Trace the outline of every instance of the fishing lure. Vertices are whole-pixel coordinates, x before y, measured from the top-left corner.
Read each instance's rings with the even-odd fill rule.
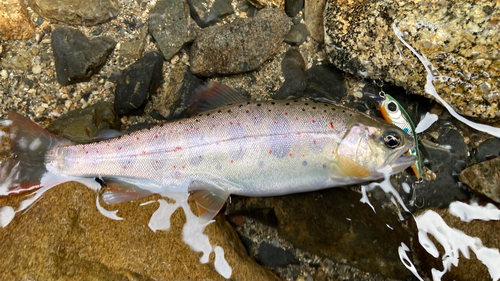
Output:
[[[367,93],[365,94],[375,100],[378,104],[384,119],[400,128],[408,134],[413,136],[414,140],[414,144],[408,151],[405,155],[412,155],[416,156],[416,160],[411,166],[418,180],[421,181],[423,177],[423,171],[422,164],[418,147],[418,140],[416,132],[415,127],[409,115],[399,103],[391,96],[381,91],[378,96]]]

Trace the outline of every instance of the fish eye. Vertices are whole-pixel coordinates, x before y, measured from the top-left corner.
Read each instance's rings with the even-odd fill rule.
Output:
[[[390,111],[393,112],[397,111],[398,106],[397,105],[395,102],[391,101],[392,102],[389,102],[387,106]]]
[[[393,149],[397,147],[401,144],[401,137],[399,133],[393,130],[386,130],[383,134],[383,141],[385,145],[389,148]]]

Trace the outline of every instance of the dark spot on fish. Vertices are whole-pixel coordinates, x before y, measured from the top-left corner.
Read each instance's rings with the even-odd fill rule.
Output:
[[[286,103],[286,105],[289,105],[289,103]]]
[[[247,102],[247,105],[250,105],[251,102]]]
[[[243,105],[241,104],[237,107],[241,108]]]
[[[312,107],[312,109],[316,109],[316,107]]]
[[[219,110],[218,113],[221,113],[223,111]]]
[[[307,161],[303,161],[302,164],[302,166],[307,166]]]
[[[258,102],[257,106],[261,106],[260,102],[259,104]]]
[[[229,108],[228,113],[231,113],[231,110]]]
[[[304,107],[302,110],[303,111],[305,111]]]
[[[309,103],[305,103],[306,107],[308,104]]]
[[[183,123],[181,122],[178,123],[179,125]]]
[[[127,136],[130,136],[132,134],[128,133],[127,132]]]
[[[275,102],[271,102],[272,105],[275,105]]]
[[[197,119],[195,119],[195,122],[199,122],[199,120]]]
[[[271,112],[271,109],[270,109],[267,111]]]
[[[345,110],[342,110],[343,113],[345,113]]]
[[[249,110],[246,110],[246,113],[249,113]]]
[[[322,167],[325,168],[328,166],[325,164],[324,163]]]
[[[328,104],[325,103],[324,106],[328,107]]]
[[[349,115],[352,116],[352,114]]]
[[[326,111],[328,110],[324,110],[324,113],[328,112]]]
[[[298,102],[298,100],[294,100],[294,102]]]
[[[210,116],[210,113],[207,113],[206,116]]]

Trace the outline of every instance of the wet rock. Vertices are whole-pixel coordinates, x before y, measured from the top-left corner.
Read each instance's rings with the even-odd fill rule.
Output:
[[[185,44],[194,40],[196,36],[194,30],[194,23],[190,16],[189,5],[183,0],[179,1],[175,0],[161,0],[156,3],[154,8],[150,10],[149,21],[148,20],[149,31],[157,42],[160,49],[166,60],[170,60]]]
[[[305,2],[304,12],[304,16],[305,24],[310,36],[319,43],[324,43],[324,23],[323,25],[324,17],[324,13],[325,7],[327,0],[309,0]]]
[[[210,26],[218,22],[225,16],[229,15],[233,13],[233,8],[231,4],[231,0],[216,0],[210,4],[206,1],[198,0],[187,0],[188,5],[189,3],[190,9],[191,17],[195,20],[198,25],[203,28]]]
[[[326,11],[325,22],[325,48],[330,61],[344,71],[371,79],[380,79],[404,87],[409,91],[423,95],[427,73],[422,64],[396,37],[392,28],[393,22],[404,35],[404,39],[419,52],[426,56],[432,64],[437,74],[450,78],[443,81],[436,79],[433,83],[441,97],[460,113],[464,115],[486,119],[498,118],[498,105],[500,98],[496,93],[498,86],[495,82],[499,74],[492,67],[498,59],[498,44],[489,40],[487,34],[497,34],[499,28],[496,23],[500,7],[492,7],[488,1],[477,1],[473,3],[462,1],[444,4],[436,2],[429,5],[421,5],[412,1],[374,1],[354,2],[337,5],[335,1],[329,0]]]
[[[487,160],[493,157],[497,157],[500,156],[500,139],[496,138],[492,138],[485,141],[478,145],[476,152],[474,156],[477,162],[482,162]]]
[[[299,261],[290,250],[285,250],[281,248],[273,246],[274,245],[264,242],[260,244],[258,252],[258,262],[263,265],[271,267],[282,267],[286,266],[290,264],[298,264]]]
[[[285,10],[288,16],[293,18],[294,17],[301,11],[304,6],[304,0],[285,0]]]
[[[225,279],[215,271],[213,253],[207,264],[200,264],[201,253],[194,251],[183,242],[183,227],[186,221],[183,210],[177,210],[172,216],[170,230],[153,232],[148,226],[151,216],[159,206],[157,202],[140,207],[140,203],[158,199],[158,195],[131,202],[110,206],[100,201],[104,208],[111,210],[119,210],[117,215],[124,219],[120,221],[112,220],[102,215],[96,208],[96,192],[76,182],[70,182],[48,190],[23,216],[16,216],[12,222],[0,232],[0,247],[4,260],[0,266],[0,280],[17,280],[25,278],[40,280],[56,279],[61,280],[218,280]],[[224,250],[224,256],[232,269],[231,278],[238,280],[280,280],[277,276],[259,265],[248,256],[237,235],[223,216],[216,216],[216,222],[208,225],[204,233],[208,235],[212,244],[221,246]],[[0,198],[0,206],[12,206],[24,198],[21,196]]]
[[[31,63],[31,54],[27,52],[22,51],[18,51],[16,55],[13,55],[10,59],[4,58],[2,58],[1,64],[3,69],[16,69],[21,70],[28,71],[32,64]]]
[[[201,85],[203,81],[191,73],[188,66],[182,63],[177,63],[169,75],[166,87],[162,94],[162,97],[160,103],[156,108],[159,114],[169,120],[186,117],[187,111],[191,101],[192,96],[196,89]]]
[[[20,40],[30,38],[34,35],[34,28],[32,24],[24,1],[16,0],[4,0],[0,5],[0,38],[3,40]]]
[[[57,135],[62,136],[78,143],[86,143],[95,141],[94,137],[96,137],[100,131],[107,129],[119,130],[121,124],[119,116],[114,112],[112,103],[101,101],[95,104],[82,109],[74,110],[67,113],[54,120],[47,128],[47,130]]]
[[[467,168],[460,173],[459,179],[473,190],[488,197],[496,202],[500,203],[500,156],[492,159],[472,166]]]
[[[280,9],[284,11],[285,7],[285,0],[249,0],[250,3],[259,9],[266,8],[271,8],[275,7]]]
[[[210,76],[220,74],[235,74],[250,71],[255,69],[277,52],[285,35],[289,30],[291,21],[286,14],[278,9],[262,9],[253,19],[239,19],[229,24],[218,26],[214,26],[201,30],[198,35],[191,48],[190,55],[190,65],[191,71],[195,74],[205,76]]]
[[[99,71],[104,64],[116,45],[115,41],[108,37],[101,37],[89,39],[79,30],[65,27],[57,28],[52,32],[51,41],[52,48],[54,55],[57,78],[59,84],[63,86],[76,83],[90,80],[91,76]]]
[[[288,34],[284,37],[285,42],[286,42],[290,44],[300,45],[304,42],[306,41],[308,33],[307,30],[306,26],[303,24],[297,24],[292,26]]]
[[[232,205],[226,205],[226,214],[239,214],[251,217],[258,220],[262,218],[261,214],[266,214],[263,218],[268,218],[271,214],[277,222],[277,226],[280,238],[292,243],[294,247],[322,257],[328,258],[334,261],[348,264],[366,272],[379,273],[385,276],[398,279],[407,279],[411,274],[403,265],[399,259],[398,248],[403,243],[410,246],[410,240],[413,235],[399,219],[393,207],[386,204],[387,199],[382,191],[383,200],[379,201],[370,196],[370,201],[375,209],[375,213],[369,205],[360,202],[361,194],[352,190],[341,188],[333,188],[322,191],[267,198],[235,198]]]
[[[51,22],[62,23],[73,25],[96,25],[107,21],[110,19],[114,18],[119,14],[120,4],[115,0],[32,0],[28,0],[29,5],[35,12]]]
[[[282,86],[274,96],[273,98],[278,100],[282,100],[291,97],[297,97],[302,96],[306,86],[305,62],[302,56],[298,50],[292,48],[287,51],[283,60],[281,64],[281,67],[285,81]]]
[[[139,59],[141,58],[145,48],[146,43],[146,39],[148,35],[147,31],[147,27],[143,27],[140,31],[138,36],[122,43],[119,51],[121,56],[133,59]]]
[[[347,90],[343,76],[343,72],[335,67],[328,65],[321,65],[317,66],[310,67],[306,72],[307,80],[307,86],[304,95],[314,100],[329,99],[327,100],[339,101],[347,95]]]
[[[431,209],[442,217],[447,226],[461,232],[466,235],[477,239],[474,244],[479,245],[480,239],[482,246],[489,248],[493,251],[497,251],[500,247],[500,239],[498,235],[492,235],[492,233],[497,233],[500,226],[498,221],[491,221],[473,220],[470,222],[465,222],[450,213],[448,209]],[[444,274],[441,280],[492,280],[486,266],[480,261],[472,250],[467,247],[467,249],[470,254],[470,258],[466,258],[461,250],[458,265],[452,265],[450,272]],[[427,234],[439,252],[439,256],[435,257],[431,256],[419,243],[419,239],[414,239],[414,243],[418,245],[411,247],[420,263],[418,267],[424,271],[424,276],[428,276],[431,279],[433,269],[443,271],[443,259],[446,259],[442,245],[436,239],[432,234]],[[451,241],[451,237],[446,235],[446,239],[441,240],[446,242]],[[440,235],[447,233],[444,228],[440,228]],[[491,259],[486,261],[494,264],[493,255]],[[456,249],[458,240],[451,246]]]
[[[158,51],[153,51],[148,53],[142,58],[131,65],[123,71],[121,76],[118,81],[115,90],[115,99],[114,108],[116,113],[120,115],[138,115],[142,114],[147,101],[148,97],[155,93],[158,89],[162,80],[162,75],[163,55]]]

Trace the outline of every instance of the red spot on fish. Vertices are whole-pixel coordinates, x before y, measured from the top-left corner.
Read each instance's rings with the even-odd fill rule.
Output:
[[[299,118],[297,117],[294,118],[297,120],[299,120]]]
[[[85,149],[85,146],[83,146],[82,149]]]
[[[59,146],[61,145],[57,145],[57,148],[61,147]]]
[[[201,159],[202,157],[200,154],[199,158]]]
[[[320,118],[324,119],[324,116],[323,116]]]
[[[176,150],[181,150],[181,147],[175,147],[174,152],[178,151]]]
[[[142,154],[146,154],[146,151],[142,151]]]
[[[124,169],[126,169],[126,166],[123,166]]]
[[[333,154],[336,152],[332,151],[332,155]]]
[[[269,150],[269,154],[272,154],[272,150]]]
[[[233,163],[233,160],[231,160],[231,163]]]
[[[312,120],[312,123],[315,123],[315,120]]]
[[[267,111],[271,112],[271,109],[270,109]]]
[[[197,126],[196,130],[198,131],[199,129]]]
[[[155,135],[155,138],[158,138],[158,135]]]
[[[215,124],[212,124],[212,127],[215,127]]]
[[[158,160],[155,161],[158,165],[159,161]]]
[[[256,118],[258,117],[254,117],[254,120],[258,119]]]
[[[185,169],[185,166],[182,166],[182,169]]]
[[[176,166],[174,164],[173,168],[176,169]]]
[[[121,150],[122,149],[121,145],[119,148],[118,146],[118,150]]]
[[[86,151],[86,154],[88,154],[88,151]]]
[[[76,164],[79,164],[79,161],[77,161]]]
[[[302,156],[305,157],[304,153]]]
[[[274,121],[274,124],[277,124],[277,121]]]
[[[331,118],[331,120],[336,120],[333,118]]]
[[[294,155],[291,153],[288,155],[291,157]]]
[[[285,115],[288,115],[287,111],[286,113],[285,111]]]
[[[173,133],[172,129],[171,131],[170,129],[170,133]]]
[[[233,123],[234,122],[230,121],[230,124],[233,125]]]
[[[99,153],[98,149],[97,151],[96,149],[96,153]]]
[[[66,145],[66,147],[69,147],[69,145]]]
[[[190,131],[188,130],[190,129],[186,129],[186,132]]]
[[[107,145],[108,146],[110,146],[109,142]]]
[[[237,125],[240,126],[241,126],[241,123],[238,122]]]
[[[139,140],[139,137],[137,137],[136,140]]]
[[[332,121],[331,123],[330,121],[330,126],[333,130],[334,128]]]
[[[55,153],[51,152],[51,156],[52,155]]]
[[[316,144],[316,140],[314,139],[313,139],[313,144],[317,145]]]
[[[301,136],[301,133],[299,132],[296,133],[298,134],[296,135]]]
[[[287,138],[289,136],[285,135],[284,134],[284,138]]]

